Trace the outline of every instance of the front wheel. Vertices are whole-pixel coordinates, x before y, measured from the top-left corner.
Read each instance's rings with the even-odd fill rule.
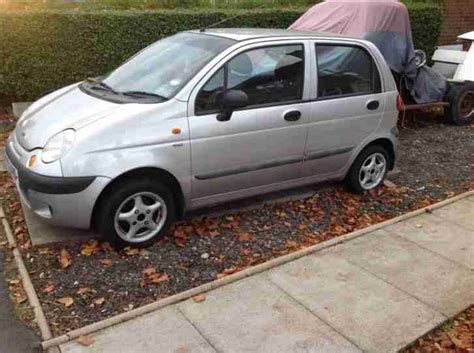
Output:
[[[474,82],[467,82],[462,85],[456,85],[451,87],[449,94],[449,100],[450,106],[446,109],[445,114],[448,119],[457,125],[465,125],[469,124],[473,121],[474,117]]]
[[[356,159],[350,169],[345,179],[346,187],[352,192],[360,194],[373,189],[382,184],[386,175],[388,170],[389,160],[388,154],[385,148],[379,145],[373,145],[375,146],[370,146],[362,151]]]
[[[175,205],[173,196],[171,192],[167,187],[148,178],[140,178],[135,180],[128,180],[113,187],[102,202],[97,214],[99,231],[112,243],[119,246],[132,246],[145,247],[162,238],[166,232],[174,218],[175,212]]]

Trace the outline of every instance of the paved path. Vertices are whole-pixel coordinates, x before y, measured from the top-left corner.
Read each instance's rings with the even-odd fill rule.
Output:
[[[177,352],[272,352],[395,352],[452,316],[474,303],[474,195],[434,211],[373,232],[345,243],[299,259],[209,292],[204,302],[196,303],[191,299],[98,332],[93,335],[95,342],[87,348],[72,341],[61,346],[62,353],[103,352]]]
[[[0,353],[24,353],[39,352],[39,349],[34,349],[40,345],[38,339],[33,332],[16,317],[14,311],[13,307],[9,298],[9,290],[3,272],[3,265],[4,261],[2,252],[0,250]]]

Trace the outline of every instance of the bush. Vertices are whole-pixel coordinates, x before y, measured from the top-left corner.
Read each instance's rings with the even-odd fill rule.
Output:
[[[6,12],[0,13],[0,36],[2,43],[0,47],[0,96],[28,100],[35,99],[53,90],[88,77],[97,76],[108,72],[140,49],[161,38],[180,31],[204,27],[226,18],[242,15],[225,23],[225,27],[267,27],[285,28],[304,12],[304,9],[267,9],[265,10],[213,10],[116,11],[83,12],[77,11]],[[436,44],[441,25],[441,11],[437,6],[426,4],[409,5],[416,46],[430,53]]]

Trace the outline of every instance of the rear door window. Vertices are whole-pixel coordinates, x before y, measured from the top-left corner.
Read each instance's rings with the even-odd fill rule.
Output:
[[[356,46],[346,45],[316,44],[316,55],[318,71],[318,98],[327,99],[348,96],[365,95],[379,93],[381,92],[381,84],[379,71],[371,55],[363,48]]]

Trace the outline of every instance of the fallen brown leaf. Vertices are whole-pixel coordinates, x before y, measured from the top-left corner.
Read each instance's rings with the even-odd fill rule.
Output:
[[[69,253],[66,249],[62,249],[60,252],[58,259],[61,267],[62,268],[64,269],[70,266],[72,261]]]
[[[155,273],[150,276],[149,277],[150,282],[155,284],[158,283],[170,280],[168,274],[164,274],[160,275]]]
[[[76,293],[79,295],[81,295],[91,291],[91,289],[87,287],[82,287],[84,288],[79,288],[79,289]]]
[[[101,297],[96,299],[92,302],[97,305],[101,305],[105,302],[105,298],[103,297]]]
[[[209,236],[213,238],[219,236],[221,234],[219,230],[218,229],[214,229],[210,231],[209,232]]]
[[[76,340],[76,342],[84,346],[89,346],[95,342],[93,338],[91,336],[85,335],[80,335]]]
[[[106,253],[109,253],[113,251],[114,250],[110,244],[109,242],[105,242],[101,243],[101,245],[102,250]]]
[[[143,274],[149,276],[150,276],[156,273],[156,269],[151,267],[149,268],[148,268],[144,270],[143,269]]]
[[[96,240],[94,240],[92,241],[82,245],[81,254],[84,256],[90,256],[99,252],[100,250],[99,242]]]
[[[62,297],[64,298],[57,299],[57,303],[58,302],[62,304],[66,307],[73,305],[74,301],[72,297]]]
[[[138,255],[140,251],[138,248],[136,248],[126,247],[125,249],[124,247],[124,252],[127,256],[131,256]]]
[[[469,346],[457,338],[452,334],[448,332],[446,333],[448,337],[451,341],[456,347],[457,348],[463,349],[467,349],[470,348]]]
[[[299,224],[298,227],[299,230],[303,230],[307,229],[307,225],[302,223],[303,224]]]
[[[198,303],[202,302],[206,300],[206,298],[205,294],[200,294],[195,296],[194,295],[193,300],[194,302]]]
[[[242,242],[244,242],[251,241],[252,239],[251,235],[248,233],[239,233],[238,236],[238,240]]]
[[[112,260],[110,259],[102,259],[100,260],[101,264],[103,264],[105,266],[110,266],[112,264]]]
[[[43,293],[51,293],[55,288],[54,284],[51,283],[43,289]]]
[[[235,273],[237,270],[238,269],[234,266],[232,266],[232,267],[224,269],[223,274],[228,275]]]

